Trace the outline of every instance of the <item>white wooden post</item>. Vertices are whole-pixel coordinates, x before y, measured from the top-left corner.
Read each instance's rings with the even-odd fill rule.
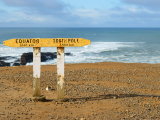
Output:
[[[39,47],[33,47],[33,89],[34,87],[33,97],[40,97],[41,95],[40,80],[41,64],[40,66],[41,60],[41,48]]]
[[[64,47],[57,47],[57,97],[58,101],[64,101]]]

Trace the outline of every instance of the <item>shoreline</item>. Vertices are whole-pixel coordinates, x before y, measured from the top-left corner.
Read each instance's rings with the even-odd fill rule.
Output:
[[[160,63],[148,63],[142,62],[144,63],[132,62],[119,62],[109,61],[106,61],[102,62],[98,62],[90,63],[92,62],[88,63],[90,62],[86,63],[64,63],[67,64],[91,64],[104,63],[121,63],[124,64],[122,63],[127,64],[154,64],[152,65],[156,64],[160,64]],[[19,65],[22,66],[34,66],[32,65]],[[47,65],[57,65],[55,64],[44,64]],[[11,66],[1,66],[4,67],[13,67]],[[13,66],[16,67],[20,67],[18,66]],[[42,65],[44,65],[43,63]],[[56,57],[56,59],[57,59],[57,58]],[[33,63],[33,62],[32,61],[32,63]],[[44,63],[45,63],[45,62],[44,61]]]
[[[56,102],[57,94],[57,65],[41,65],[41,94],[46,96],[46,101],[42,102],[35,102],[31,101],[31,97],[33,93],[33,66],[0,67],[0,97],[1,95],[0,104],[0,119],[47,119],[45,120],[54,119],[64,119],[69,120],[74,118],[79,120],[81,119],[85,120],[96,119],[160,119],[160,106],[159,102],[160,98],[160,64],[136,63],[107,62],[106,62],[102,62],[98,63],[87,63],[65,64],[65,74],[64,78],[65,84],[65,97],[69,100],[66,102]],[[48,91],[46,89],[47,86],[51,86],[52,90]]]

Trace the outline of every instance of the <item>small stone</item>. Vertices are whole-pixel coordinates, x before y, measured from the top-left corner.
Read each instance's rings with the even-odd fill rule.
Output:
[[[136,114],[134,114],[130,116],[132,118],[136,116]]]
[[[117,97],[115,96],[112,98],[117,99]]]

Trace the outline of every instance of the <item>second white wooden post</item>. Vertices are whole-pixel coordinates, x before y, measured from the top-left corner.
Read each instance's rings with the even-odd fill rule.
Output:
[[[57,97],[58,101],[64,101],[64,47],[57,47]]]
[[[40,66],[41,61],[41,48],[39,47],[33,47],[33,86],[34,92],[33,93],[33,97],[40,97],[41,95],[40,79],[41,65]]]

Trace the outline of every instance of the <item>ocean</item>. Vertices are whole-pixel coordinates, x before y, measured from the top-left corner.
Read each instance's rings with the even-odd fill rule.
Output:
[[[86,63],[109,62],[113,62],[136,63],[149,63],[151,64],[160,63],[160,28],[0,28],[0,56],[12,56],[17,58],[10,58],[4,62],[13,62],[17,59],[20,59],[22,54],[29,52],[33,52],[33,48],[12,48],[14,47],[3,46],[3,41],[15,38],[82,38],[86,39],[91,40],[91,44],[86,46],[80,47],[65,47],[65,52],[72,53],[72,56],[65,56],[65,63]],[[57,51],[56,47],[42,47],[40,52],[55,52]],[[42,65],[56,64],[57,59],[52,59],[54,60],[49,60],[45,62],[41,62]],[[27,63],[27,65],[31,65],[34,63]]]

